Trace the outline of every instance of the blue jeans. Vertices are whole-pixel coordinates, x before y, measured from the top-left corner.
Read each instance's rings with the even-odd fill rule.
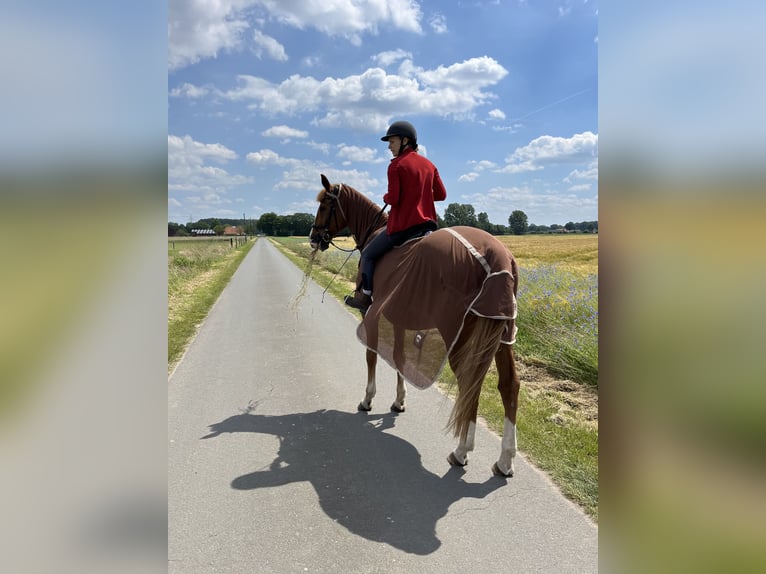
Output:
[[[375,237],[372,240],[364,249],[361,254],[361,259],[360,263],[362,279],[362,289],[372,291],[373,283],[374,266],[377,259],[393,247],[393,243],[388,233],[384,230]]]

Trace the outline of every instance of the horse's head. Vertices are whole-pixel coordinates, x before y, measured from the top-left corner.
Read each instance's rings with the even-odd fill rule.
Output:
[[[341,187],[339,184],[332,185],[323,173],[321,179],[324,188],[317,197],[319,206],[310,235],[310,245],[313,250],[319,249],[323,251],[328,248],[332,239],[342,230],[346,227],[345,217],[338,200]]]

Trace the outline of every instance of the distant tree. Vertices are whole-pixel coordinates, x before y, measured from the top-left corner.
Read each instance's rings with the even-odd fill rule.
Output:
[[[515,235],[519,235],[523,234],[527,231],[528,227],[528,220],[527,216],[522,210],[516,210],[511,213],[508,220],[511,231]]]
[[[171,237],[177,236],[186,235],[186,231],[183,226],[173,222],[168,222],[168,236]]]
[[[216,235],[223,235],[223,233],[226,227],[224,224],[219,223],[213,227],[213,229]]]
[[[474,207],[469,204],[450,203],[445,211],[444,220],[445,224],[450,227],[460,225],[477,227],[477,221]]]
[[[292,216],[292,235],[308,237],[311,232],[311,228],[314,222],[314,216],[306,213],[297,213]]]
[[[492,225],[489,220],[487,212],[482,212],[478,214],[477,221],[477,227],[487,232],[491,232]]]
[[[437,213],[437,223],[439,228],[443,228],[447,226],[443,218]]]
[[[562,226],[558,224],[551,224],[549,227],[550,230],[554,231],[561,228]]]
[[[293,225],[292,216],[277,215],[274,225],[273,235],[282,237],[289,236],[293,234]]]
[[[574,222],[570,221],[564,225],[564,228],[568,231],[572,231],[576,229],[576,225]]]
[[[262,233],[272,236],[275,235],[275,225],[278,217],[276,213],[270,212],[262,214],[258,221],[258,226]]]

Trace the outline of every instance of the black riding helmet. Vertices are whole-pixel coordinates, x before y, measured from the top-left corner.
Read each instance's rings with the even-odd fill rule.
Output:
[[[381,137],[381,141],[388,141],[392,136],[407,137],[409,140],[409,144],[412,149],[416,150],[418,146],[417,141],[417,133],[415,127],[410,123],[406,121],[396,121],[390,125],[385,136]]]

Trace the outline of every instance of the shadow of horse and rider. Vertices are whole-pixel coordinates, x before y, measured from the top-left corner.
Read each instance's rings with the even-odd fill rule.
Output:
[[[442,545],[436,534],[436,523],[446,514],[453,503],[464,498],[482,499],[507,483],[502,478],[491,477],[483,483],[467,483],[461,480],[464,473],[463,467],[450,467],[443,477],[423,468],[420,454],[410,443],[385,431],[394,427],[398,415],[394,412],[377,415],[362,413],[348,413],[335,410],[319,410],[314,412],[279,415],[270,415],[247,412],[233,416],[210,426],[210,432],[202,439],[212,439],[227,433],[261,433],[276,436],[280,444],[278,454],[268,468],[259,469],[232,479],[232,489],[243,490],[277,487],[296,482],[309,481],[317,493],[321,507],[328,517],[347,528],[351,532],[372,541],[385,543],[409,553],[425,555],[435,551]]]

